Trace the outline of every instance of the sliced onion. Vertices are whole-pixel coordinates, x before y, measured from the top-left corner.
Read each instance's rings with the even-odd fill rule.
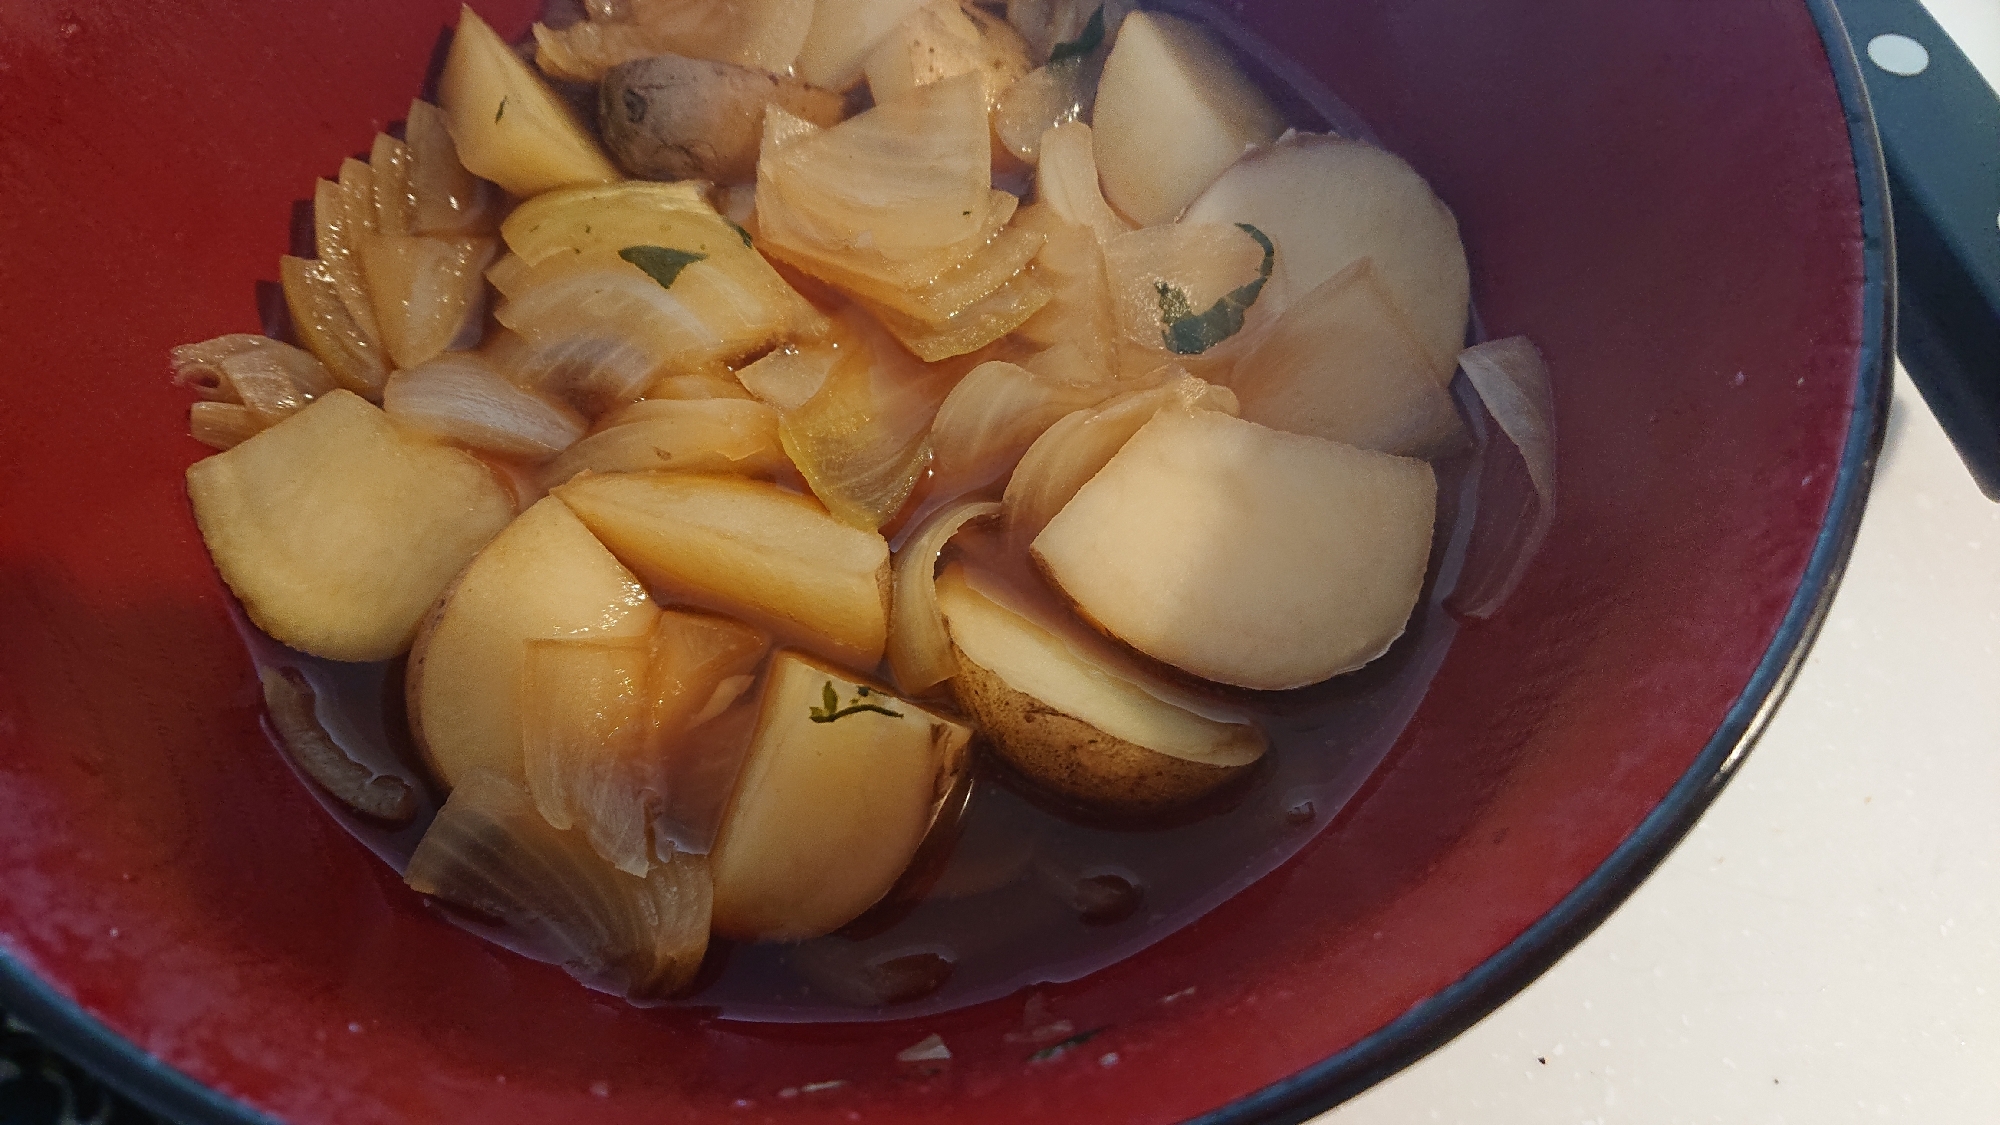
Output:
[[[230,449],[262,431],[264,425],[248,408],[239,404],[210,401],[193,403],[190,408],[190,434],[197,440],[217,450]]]
[[[681,611],[667,611],[649,637],[619,641],[539,640],[529,643],[524,675],[524,763],[529,790],[541,815],[554,828],[580,831],[599,855],[625,873],[642,876],[677,850],[706,852],[750,740],[734,711],[747,694],[770,646],[766,635],[728,619]]]
[[[1555,473],[1554,402],[1548,369],[1538,349],[1525,337],[1515,337],[1477,345],[1460,354],[1459,366],[1517,455],[1534,494],[1508,503],[1481,503],[1464,571],[1447,607],[1474,620],[1493,616],[1516,587],[1545,540],[1555,516]]]
[[[325,791],[354,813],[390,825],[407,824],[416,816],[416,798],[409,784],[399,777],[377,775],[371,769],[353,760],[330,736],[317,718],[315,695],[305,678],[294,669],[266,668],[260,675],[268,715],[280,746],[290,760]]]
[[[784,448],[817,497],[839,520],[873,531],[892,520],[909,498],[929,459],[928,434],[938,408],[951,390],[951,379],[913,358],[867,317],[851,311],[840,319],[840,355],[818,392],[803,405],[782,415],[780,432]]]
[[[668,287],[611,251],[595,251],[572,255],[557,255],[532,266],[497,313],[497,320],[547,356],[538,363],[544,370],[520,372],[533,385],[558,392],[565,384],[577,388],[586,401],[571,400],[587,413],[596,413],[630,399],[657,378],[672,374],[708,372],[797,335],[802,313],[820,327],[825,323],[759,259],[763,274],[749,274],[721,256],[687,264]],[[582,372],[561,369],[580,360],[589,366]]]
[[[1019,462],[1007,487],[1003,501],[1008,542],[1022,556],[1047,524],[1153,415],[1166,406],[1237,413],[1236,397],[1226,388],[1212,385],[1174,369],[1166,369],[1159,384],[1125,393],[1095,408],[1074,412],[1055,423],[1033,444]]]
[[[175,384],[192,388],[212,403],[243,406],[260,429],[276,422],[337,385],[328,369],[311,353],[268,337],[233,333],[197,344],[179,346],[172,350],[170,362]]]
[[[1123,338],[1139,346],[1169,356],[1164,336],[1170,326],[1164,303],[1163,288],[1179,293],[1182,306],[1199,315],[1218,301],[1257,281],[1266,255],[1263,246],[1241,229],[1225,223],[1180,223],[1131,231],[1106,243],[1104,251],[1114,313]]]
[[[651,732],[656,754],[665,764],[659,807],[655,816],[656,849],[706,854],[713,845],[725,808],[752,742],[758,711],[756,695],[751,689],[771,645],[768,636],[736,621],[677,610],[665,612],[654,632],[649,691],[652,701]]]
[[[1241,399],[1243,418],[1269,427],[1404,456],[1434,460],[1465,447],[1465,427],[1447,389],[1437,379],[1435,362],[1382,285],[1372,259],[1364,258],[1290,303],[1252,342],[1230,372],[1228,382]]]
[[[351,158],[343,163],[339,182],[319,181],[316,185],[314,203],[316,253],[337,295],[362,334],[371,341],[379,340],[379,332],[355,250],[360,235],[375,233],[375,214],[372,171],[366,163]]]
[[[751,399],[755,397],[732,375],[725,369],[718,373],[696,373],[664,377],[647,389],[645,398],[664,400]]]
[[[830,342],[816,347],[780,349],[737,372],[738,381],[755,397],[782,412],[797,410],[818,394],[842,353],[837,345]]]
[[[1027,42],[1033,59],[1047,62],[1057,45],[1081,41],[1096,13],[1102,11],[1106,46],[1112,43],[1126,15],[1138,7],[1136,0],[1005,0],[1006,16]]]
[[[745,399],[644,399],[612,416],[600,430],[576,443],[549,465],[540,478],[545,488],[553,488],[583,472],[613,473],[661,470],[733,474],[768,479],[784,474],[791,466],[780,440],[779,413],[761,402]]]
[[[931,430],[933,457],[930,495],[935,499],[953,499],[995,482],[1010,474],[1024,453],[1050,426],[1072,412],[1104,401],[1113,389],[1103,383],[1064,383],[1042,376],[1016,364],[995,361],[977,367],[958,383],[939,409]]]
[[[1011,86],[995,109],[993,121],[995,135],[1014,156],[1032,165],[1042,158],[1046,133],[1061,124],[1081,122],[1094,103],[1102,66],[1097,60],[1073,57],[1032,71]]]
[[[693,181],[673,182],[623,181],[611,184],[591,184],[549,191],[517,206],[501,225],[501,232],[511,251],[534,265],[551,257],[603,250],[616,251],[632,245],[656,245],[700,252],[738,268],[755,268],[754,251],[743,245],[740,232],[724,223],[710,201],[706,184]]]
[[[1105,254],[1098,238],[1088,227],[1067,221],[1050,204],[1040,203],[1021,212],[1020,225],[1040,231],[1045,239],[1036,263],[1036,276],[1052,289],[1050,301],[1019,329],[1023,337],[1045,347],[1065,346],[1085,352],[1089,365],[1114,378],[1121,368],[1120,332],[1112,301]]]
[[[383,235],[406,236],[411,233],[414,205],[410,190],[410,159],[408,147],[404,142],[385,134],[377,134],[371,150],[369,165],[372,173],[376,214],[376,232]]]
[[[895,260],[921,257],[976,236],[985,223],[991,195],[991,144],[985,93],[979,75],[967,74],[926,85],[837,125],[779,145],[760,156],[759,207],[764,209],[767,184],[810,224],[825,250],[866,249]]]
[[[491,234],[499,204],[497,188],[464,169],[440,108],[419,99],[411,104],[405,131],[410,158],[409,187],[412,199],[411,234],[449,236]]]
[[[1054,292],[1031,270],[1018,274],[982,300],[942,322],[915,319],[865,301],[861,301],[907,350],[931,364],[972,354],[999,341],[1029,321],[1051,301]]]
[[[1042,379],[1060,384],[1080,387],[1096,384],[1111,384],[1112,373],[1096,359],[1092,353],[1069,341],[1062,341],[1019,360],[1020,365]]]
[[[556,455],[582,438],[588,424],[571,408],[513,384],[478,355],[453,352],[391,377],[384,395],[384,408],[393,421],[501,457],[540,460]]]
[[[1108,203],[1102,194],[1091,126],[1079,121],[1071,121],[1052,127],[1040,141],[1041,160],[1037,172],[1037,199],[1069,223],[1087,228],[1104,244],[1134,229]]]
[[[906,695],[919,696],[957,673],[956,661],[937,600],[935,580],[937,562],[944,547],[967,523],[999,514],[1001,505],[991,502],[960,502],[946,507],[924,524],[897,553],[887,655],[895,682]]]
[[[380,339],[395,366],[409,369],[432,359],[450,347],[468,327],[483,320],[486,288],[484,273],[498,246],[492,237],[442,238],[375,233],[362,235],[355,245],[367,279]]]
[[[280,273],[287,306],[302,343],[324,364],[341,387],[378,403],[389,371],[379,340],[363,332],[340,297],[340,287],[325,261],[283,257],[280,262]]]
[[[699,968],[708,940],[712,887],[705,858],[677,854],[641,878],[619,871],[599,857],[580,834],[553,829],[536,811],[527,793],[514,783],[481,770],[462,778],[413,854],[405,881],[414,889],[503,923],[508,944],[525,954],[557,964],[589,986],[634,999],[660,999],[688,985]]]

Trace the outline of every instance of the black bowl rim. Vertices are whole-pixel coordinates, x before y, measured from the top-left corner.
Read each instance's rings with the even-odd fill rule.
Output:
[[[1355,1045],[1292,1076],[1191,1121],[1187,1125],[1296,1125],[1348,1100],[1443,1045],[1525,988],[1603,922],[1675,848],[1736,773],[1795,679],[1830,607],[1854,544],[1886,430],[1891,386],[1895,307],[1894,248],[1886,167],[1859,63],[1833,0],[1805,0],[1821,34],[1845,112],[1857,169],[1864,244],[1863,327],[1854,406],[1829,508],[1797,593],[1752,678],[1694,763],[1655,809],[1586,880],[1516,939],[1462,978]],[[0,1004],[65,1055],[154,1113],[185,1125],[281,1125],[275,1119],[195,1081],[114,1032],[0,949]]]

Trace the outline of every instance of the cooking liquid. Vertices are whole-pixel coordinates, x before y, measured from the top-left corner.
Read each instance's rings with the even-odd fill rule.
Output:
[[[1287,860],[1330,822],[1387,754],[1422,701],[1456,631],[1444,604],[1465,561],[1482,459],[1467,454],[1438,464],[1439,506],[1430,573],[1406,632],[1387,654],[1359,672],[1289,693],[1209,692],[1217,710],[1250,715],[1269,733],[1271,750],[1249,775],[1193,810],[1151,824],[1110,824],[1060,809],[988,759],[951,802],[911,873],[883,904],[838,934],[796,945],[714,945],[694,990],[672,1003],[754,1022],[842,1022],[923,1016],[993,1000],[1039,984],[1075,980],[1137,953],[1203,916]],[[404,661],[359,666],[320,660],[283,648],[237,613],[239,626],[257,666],[298,669],[315,691],[318,720],[354,761],[412,784],[420,810],[413,823],[393,829],[359,816],[300,775],[328,812],[381,859],[402,873],[440,801],[412,746],[402,701]],[[1357,117],[1293,65],[1212,7],[1183,2],[1152,5],[1201,22],[1230,46],[1299,127],[1373,139]],[[1032,601],[1052,597],[1029,570],[992,563],[991,534],[969,528],[951,548]],[[446,910],[452,921],[527,956],[539,956],[520,937],[481,919]],[[1484,450],[1485,419],[1461,379],[1455,392]]]

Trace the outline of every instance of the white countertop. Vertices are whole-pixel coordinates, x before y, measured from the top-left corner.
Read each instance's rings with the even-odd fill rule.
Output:
[[[1960,1125],[2000,1123],[2000,506],[1983,499],[1913,387],[1899,371],[1888,443],[1854,558],[1820,639],[1790,696],[1737,778],[1671,858],[1607,923],[1528,990],[1432,1056],[1320,1120],[1319,1125],[1622,1125],[1891,1122]],[[2000,0],[1927,0],[1927,6],[1994,83],[2000,86]]]

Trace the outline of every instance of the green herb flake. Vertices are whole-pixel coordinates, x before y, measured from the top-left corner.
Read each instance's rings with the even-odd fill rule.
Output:
[[[831,723],[858,713],[870,712],[900,719],[904,715],[878,704],[864,701],[876,693],[865,686],[857,687],[857,701],[844,708],[840,707],[839,695],[830,679],[825,683],[822,693],[822,704],[809,710],[810,721],[822,724]]]
[[[747,248],[754,248],[753,236],[745,227],[730,220],[725,220],[731,228],[735,230],[743,244]]]
[[[495,123],[498,124],[504,116],[507,105],[508,97],[503,96],[500,102],[494,118]]]
[[[1035,1062],[1048,1061],[1060,1057],[1072,1049],[1087,1043],[1102,1033],[1104,1028],[1078,1034],[1070,1038],[1034,1053],[1028,1061]]]
[[[1260,296],[1272,273],[1275,261],[1275,245],[1261,230],[1249,224],[1236,224],[1263,248],[1259,277],[1221,298],[1205,312],[1195,314],[1185,292],[1164,282],[1156,283],[1165,346],[1176,355],[1199,355],[1241,331],[1246,312]]]
[[[619,250],[619,257],[641,269],[665,289],[670,289],[687,266],[706,260],[707,254],[654,246],[634,246]]]
[[[1050,66],[1068,59],[1087,57],[1102,45],[1106,34],[1105,9],[1100,4],[1077,39],[1056,45],[1051,53]]]

